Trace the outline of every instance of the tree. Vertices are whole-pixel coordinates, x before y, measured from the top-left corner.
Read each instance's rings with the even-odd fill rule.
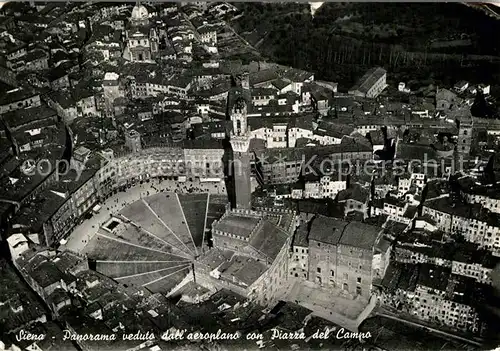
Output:
[[[478,89],[476,95],[473,105],[471,107],[471,113],[474,117],[491,118],[495,115],[495,110],[493,106],[487,102],[483,93],[480,89]]]

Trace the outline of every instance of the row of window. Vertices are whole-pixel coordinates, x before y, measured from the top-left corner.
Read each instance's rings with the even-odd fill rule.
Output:
[[[148,46],[149,44],[148,45],[148,41],[147,39],[145,40],[132,40],[130,41],[131,45],[141,45]]]
[[[347,292],[349,292],[349,287],[347,283],[343,283],[342,285],[342,289]],[[357,286],[356,289],[356,295],[362,295],[362,290],[360,286]],[[316,278],[316,283],[319,283],[317,284],[322,285],[322,278],[318,276]],[[330,279],[329,284],[333,286],[337,285],[336,284],[334,280],[332,279]]]
[[[263,100],[274,99],[274,96],[252,96],[252,100]]]
[[[343,273],[343,279],[348,281],[349,277],[348,273]],[[335,273],[334,270],[330,270],[330,275],[331,277],[335,277]],[[362,278],[361,277],[357,277],[357,283],[361,283],[362,282]],[[322,271],[321,267],[317,267],[317,273],[321,273]]]

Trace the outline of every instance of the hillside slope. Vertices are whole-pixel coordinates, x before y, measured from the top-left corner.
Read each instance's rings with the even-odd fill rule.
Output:
[[[239,3],[238,6],[244,15],[233,23],[234,28],[265,56],[280,63],[313,71],[325,79],[337,81],[343,86],[350,86],[366,68],[376,65],[384,66],[392,72],[392,79],[397,80],[411,73],[417,79],[425,79],[432,83],[453,84],[456,78],[493,83],[500,79],[500,42],[496,36],[500,31],[500,21],[472,7],[451,3],[325,3],[312,18],[308,4]]]

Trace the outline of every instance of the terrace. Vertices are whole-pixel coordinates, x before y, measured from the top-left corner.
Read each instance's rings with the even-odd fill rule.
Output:
[[[221,219],[216,225],[214,229],[222,232],[237,235],[240,237],[246,238],[248,239],[251,235],[254,229],[258,224],[261,218],[253,217],[248,217],[232,214],[231,214]]]

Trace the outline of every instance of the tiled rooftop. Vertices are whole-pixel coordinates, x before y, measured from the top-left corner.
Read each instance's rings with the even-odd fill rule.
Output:
[[[361,77],[356,85],[350,89],[350,91],[354,90],[358,90],[363,93],[367,93],[370,88],[385,74],[387,73],[387,71],[380,67],[376,67],[369,70]]]
[[[5,260],[0,260],[0,300],[2,303],[0,307],[0,323],[4,332],[16,332],[20,329],[26,327],[31,323],[47,314],[47,312],[37,297],[28,286],[23,283],[10,265]],[[14,312],[14,310],[18,310],[21,308],[20,312]]]

